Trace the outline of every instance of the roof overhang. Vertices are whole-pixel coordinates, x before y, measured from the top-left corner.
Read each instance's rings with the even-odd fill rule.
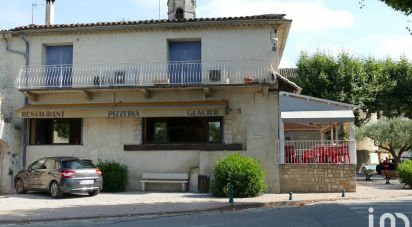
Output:
[[[281,112],[281,118],[283,122],[305,123],[318,122],[316,123],[333,122],[353,122],[355,118],[353,113],[352,110],[328,110],[324,111],[301,111],[285,112]]]
[[[283,122],[293,123],[309,123],[342,122],[353,122],[355,118],[353,111],[354,105],[323,99],[307,96],[285,92],[279,92],[280,117]]]

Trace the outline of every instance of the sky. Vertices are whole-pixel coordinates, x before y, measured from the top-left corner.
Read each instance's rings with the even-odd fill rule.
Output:
[[[197,0],[197,17],[218,17],[241,16],[276,13],[286,14],[286,18],[293,20],[286,47],[280,67],[294,67],[302,50],[311,53],[322,51],[335,55],[343,50],[359,57],[393,58],[398,59],[403,55],[412,61],[412,37],[405,28],[412,25],[411,18],[393,10],[378,0],[365,0],[365,6],[361,9],[358,0]],[[102,22],[129,20],[159,19],[159,1],[160,3],[160,19],[167,19],[167,0],[56,0],[55,24]],[[0,0],[0,30],[31,24],[33,19],[34,24],[44,24],[44,4],[32,8],[33,3],[43,4],[46,0]]]

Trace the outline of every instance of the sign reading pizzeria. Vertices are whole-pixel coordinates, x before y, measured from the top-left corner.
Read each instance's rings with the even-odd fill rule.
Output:
[[[125,118],[129,118],[140,117],[140,115],[139,111],[108,111],[108,117],[114,117]]]

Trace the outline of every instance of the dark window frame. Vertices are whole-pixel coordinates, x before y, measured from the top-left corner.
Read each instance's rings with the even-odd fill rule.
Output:
[[[224,144],[224,126],[223,117],[219,116],[214,116],[212,117],[149,117],[143,118],[142,122],[141,135],[141,140],[143,145],[164,145],[171,144],[175,145],[182,144],[212,144],[219,145]],[[149,138],[148,134],[150,134],[149,132],[148,119],[155,119],[159,121],[157,122],[161,122],[168,119],[178,119],[176,118],[181,118],[181,120],[188,119],[198,118],[202,118],[206,120],[206,122],[205,120],[207,126],[206,130],[207,134],[207,138],[206,136],[207,141],[185,141],[175,142],[168,140],[167,141],[163,143],[159,143],[153,142],[153,138]],[[209,123],[211,122],[219,122],[220,124],[220,141],[216,142],[210,142],[209,139]]]
[[[34,119],[30,119],[29,124],[29,146],[82,146],[83,144],[83,119],[81,118],[32,118]],[[54,121],[56,120],[69,121],[79,121],[79,125],[76,127],[80,127],[79,131],[80,135],[78,137],[78,142],[70,142],[70,133],[69,136],[69,142],[67,143],[53,143],[53,135],[51,135],[51,143],[47,143],[47,142],[42,143],[38,142],[37,138],[38,129],[33,129],[32,121],[38,121],[40,120],[51,121],[50,126],[51,132],[48,132],[52,134],[53,134],[54,130]],[[38,127],[37,124],[36,127]]]

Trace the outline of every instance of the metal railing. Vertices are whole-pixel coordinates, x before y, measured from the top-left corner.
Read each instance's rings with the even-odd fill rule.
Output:
[[[30,66],[21,68],[18,77],[15,82],[15,88],[21,89],[73,88],[138,87],[167,86],[187,86],[217,84],[237,84],[268,83],[272,81],[272,65],[259,58],[258,60],[230,60],[214,62],[203,62],[187,61],[181,62],[126,64],[96,64],[84,65]]]
[[[312,164],[316,163],[331,164],[356,164],[356,141],[331,141],[323,140],[325,141],[315,140],[303,140],[299,141],[277,141],[276,145],[277,155],[277,164]]]

